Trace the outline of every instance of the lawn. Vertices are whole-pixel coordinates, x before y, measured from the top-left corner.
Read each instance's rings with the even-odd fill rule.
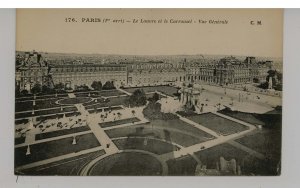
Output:
[[[33,115],[32,112],[28,112],[18,113],[15,114],[15,119],[30,117],[35,116],[40,116],[54,114],[62,113],[71,112],[77,111],[77,108],[75,107],[63,107],[63,111],[61,111],[61,108],[48,109],[42,110],[35,110]]]
[[[151,156],[146,154],[133,152],[129,153],[125,152],[127,153],[120,153],[112,155],[103,159],[94,165],[90,173],[90,175],[99,175],[122,176],[144,176],[157,175],[161,175],[162,171],[160,162],[158,160]]]
[[[20,102],[16,102],[15,105],[15,112],[19,112],[23,111],[32,110],[33,108],[33,102],[31,101],[24,101]]]
[[[241,150],[234,147],[229,144],[225,143],[225,144],[218,145],[211,148],[206,149],[202,151],[196,152],[195,155],[199,158],[203,165],[206,165],[208,169],[215,169],[216,167],[216,163],[218,162],[219,164],[220,160],[220,157],[224,157],[224,159],[229,160],[234,159],[236,160],[238,165],[241,165],[245,157],[247,157],[249,154]]]
[[[159,155],[175,151],[177,147],[169,143],[162,141],[149,138],[124,138],[126,139],[121,139],[113,140],[113,141],[120,151],[121,150],[130,149],[143,150],[151,152]]]
[[[139,122],[141,120],[135,117],[134,118],[130,118],[126,119],[117,120],[109,122],[99,123],[99,125],[103,128],[115,126],[124,124],[131,123]]]
[[[19,120],[15,120],[15,124],[17,125],[18,124],[25,124],[29,122],[29,120],[27,119],[21,119]]]
[[[113,129],[105,131],[109,137],[113,138],[124,137],[136,137],[134,136],[143,137],[153,137],[166,140],[171,141],[183,146],[189,146],[206,141],[214,137],[207,133],[200,130],[180,120],[176,119],[177,120],[170,120],[166,121],[162,120],[154,120],[149,123],[141,125],[133,125],[126,127]]]
[[[37,117],[37,121],[44,121],[46,120],[60,118],[58,119],[63,118],[64,115],[62,114],[52,114],[54,115],[49,115],[41,116]],[[66,117],[68,117],[79,116],[81,113],[77,111],[75,112],[68,112],[64,113]]]
[[[237,111],[232,111],[229,109],[224,109],[220,111],[219,112],[237,119],[247,122],[251,124],[257,125],[261,125],[265,128],[274,129],[281,129],[282,123],[282,110],[280,109],[275,109],[266,113],[262,114],[250,113],[241,112]]]
[[[96,100],[89,101],[91,102],[87,102],[81,105],[86,106],[94,105],[100,103],[105,103],[105,99],[103,98],[97,98],[97,102],[94,101]]]
[[[37,175],[41,176],[46,175],[50,175],[73,176],[77,176],[85,165],[89,162],[97,157],[98,157],[105,154],[105,150],[101,150],[93,152],[86,154],[84,154],[79,156],[73,157],[48,164],[24,170],[20,172],[15,172],[16,174],[25,175]]]
[[[65,116],[68,117],[78,116],[82,114],[81,113],[77,111],[75,112],[65,113]]]
[[[24,154],[26,154],[27,146],[16,148],[15,149],[15,167],[39,161],[59,156],[92,148],[99,146],[100,146],[100,144],[96,138],[91,132],[90,134],[80,135],[81,136],[76,136],[77,143],[76,145],[72,145],[73,137],[70,137],[52,141],[41,143],[31,145],[30,148],[31,154],[27,156]]]
[[[114,111],[124,109],[122,107],[118,106],[113,106],[115,107],[105,108],[104,107],[104,112],[111,111],[109,110]],[[88,112],[91,113],[95,113],[95,109],[89,109]],[[102,111],[102,109],[98,109],[97,108],[96,113],[101,113]]]
[[[249,128],[245,126],[236,122],[229,120],[214,114],[210,113],[204,113],[206,114],[197,115],[193,115],[185,117],[189,119],[191,119],[190,120],[200,124],[214,131],[223,135],[227,135],[232,134],[243,131],[248,129]]]
[[[56,99],[61,98],[68,97],[68,94],[66,93],[62,93],[64,94],[57,94],[57,98],[56,95],[54,94],[50,94],[40,95],[36,95],[36,99],[45,99],[56,98]],[[31,94],[28,95],[23,97],[16,97],[16,100],[17,102],[29,100],[33,100],[34,98],[35,97]]]
[[[93,98],[87,97],[77,97],[75,98],[68,98],[59,100],[59,104],[68,105],[72,105],[77,104],[90,102],[92,99]]]
[[[80,126],[82,127],[77,127],[69,129],[64,129],[56,131],[49,132],[37,134],[36,133],[35,138],[36,140],[40,140],[48,138],[60,136],[64,135],[71,134],[79,132],[87,131],[91,129],[87,126]]]
[[[141,87],[125,88],[124,90],[130,93],[132,93],[136,90],[139,89],[143,89],[145,93],[153,92],[158,91],[165,94],[169,96],[175,96],[174,93],[177,93],[178,89],[174,87],[170,86],[151,86],[147,87]]]
[[[248,135],[236,140],[238,142],[243,145],[248,147],[270,158],[275,161],[279,162],[280,161],[281,153],[281,130],[273,129],[263,129],[254,134]]]
[[[25,142],[25,137],[17,137],[19,138],[15,138],[15,145],[21,144]]]
[[[120,96],[122,97],[117,97],[108,99],[108,101],[103,103],[99,103],[94,105],[87,106],[84,108],[88,109],[101,108],[106,107],[117,106],[124,105],[127,99],[128,101],[129,97],[130,96]]]
[[[101,91],[93,91],[87,92],[75,93],[75,96],[78,97],[88,97],[90,94],[90,97],[102,97],[100,96],[106,97],[117,96],[122,95],[126,95],[126,94],[118,90],[103,90]]]
[[[49,99],[45,100],[39,100],[35,101],[35,106],[33,106],[33,101],[29,101],[17,102],[15,104],[15,111],[17,112],[26,111],[34,109],[36,110],[39,109],[43,109],[59,107],[59,105],[55,103],[58,99]]]
[[[248,113],[236,111],[232,111],[227,109],[224,109],[218,112],[228,116],[238,119],[242,121],[248,122],[248,123],[256,125],[265,125],[265,123],[258,118],[257,114],[252,113]]]
[[[168,169],[168,175],[175,176],[183,176],[181,175],[194,176],[195,174],[195,170],[197,165],[197,161],[191,156],[189,155],[187,155],[182,157],[174,159],[171,159],[167,161]]]
[[[59,98],[63,98],[68,97],[68,94],[66,93],[62,94],[57,94],[57,98],[55,95],[56,94],[48,95],[44,95],[36,96],[36,99],[45,99],[54,98],[58,99]]]

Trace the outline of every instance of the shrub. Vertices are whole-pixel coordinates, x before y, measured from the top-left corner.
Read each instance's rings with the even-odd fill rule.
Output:
[[[164,120],[178,119],[179,117],[171,113],[165,113],[161,112],[161,104],[156,102],[151,101],[145,109],[144,107],[143,113],[145,116],[146,117],[151,120],[159,119]]]
[[[136,107],[145,105],[147,103],[147,99],[145,94],[143,90],[139,89],[138,89],[136,90],[135,90],[131,96],[129,98],[127,103],[132,107]]]

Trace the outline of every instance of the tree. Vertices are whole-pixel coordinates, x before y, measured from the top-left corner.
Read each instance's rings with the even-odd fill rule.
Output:
[[[49,86],[45,85],[43,85],[42,88],[42,92],[45,93],[52,93],[53,91]]]
[[[154,102],[158,101],[160,98],[159,94],[156,93],[155,92],[151,98],[149,98],[149,101]]]
[[[264,89],[268,89],[268,87],[269,83],[267,82],[263,82],[265,83],[260,83],[262,84],[258,85],[259,88]]]
[[[31,92],[34,94],[40,93],[42,89],[41,84],[38,83],[34,84],[35,85],[31,88]]]
[[[115,89],[115,87],[112,81],[108,81],[103,85],[102,89],[104,90],[108,90]]]
[[[129,98],[128,102],[131,107],[142,106],[146,104],[147,103],[147,99],[145,94],[143,90],[139,89],[138,89],[136,90],[135,90],[131,96]]]
[[[192,111],[195,111],[196,109],[194,105],[192,105],[191,108]]]
[[[116,114],[118,115],[118,119],[121,119],[122,114],[119,112]]]
[[[83,90],[85,91],[89,91],[89,87],[88,86],[84,84],[85,85],[82,85]]]
[[[278,72],[277,73],[277,78],[280,83],[282,82],[282,73]]]
[[[16,97],[20,96],[21,92],[20,91],[20,85],[19,84],[15,84],[15,95]]]
[[[100,117],[102,121],[103,123],[105,119],[105,116],[102,114],[101,113]]]
[[[255,83],[259,83],[259,79],[257,78],[253,78],[253,82]]]
[[[154,101],[158,101],[160,98],[159,94],[158,93],[154,93],[153,98]]]
[[[161,104],[156,102],[150,101],[150,103],[143,109],[143,113],[146,118],[152,120],[159,119],[163,120],[178,119],[179,117],[171,113],[165,113],[161,112]]]
[[[135,116],[135,112],[136,114],[135,110],[133,110],[131,111],[133,116]]]
[[[65,88],[64,84],[60,82],[60,83],[54,85],[54,89],[59,90],[63,90]]]
[[[78,91],[89,91],[90,90],[88,86],[84,84],[83,85],[77,86],[76,89]]]
[[[101,91],[100,90],[102,89],[102,85],[101,81],[93,81],[93,84],[92,82],[91,87],[95,90]]]
[[[202,102],[200,111],[202,114],[203,110],[204,104]]]
[[[21,91],[21,95],[27,95],[28,93],[28,91],[24,89],[24,90]]]
[[[273,89],[278,90],[282,90],[282,73],[278,72],[275,70],[270,70],[269,69],[268,74],[266,78],[266,82],[268,83],[271,77],[272,81],[272,85]]]

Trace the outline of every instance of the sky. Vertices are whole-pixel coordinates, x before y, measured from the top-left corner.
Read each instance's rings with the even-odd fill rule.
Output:
[[[224,55],[240,55],[268,57],[282,57],[283,27],[283,11],[279,9],[169,9],[17,9],[17,38],[16,51],[29,51],[33,50],[47,52],[70,53],[141,55],[190,55],[201,54]],[[140,19],[151,20],[192,20],[192,24],[158,23],[132,23],[133,18],[140,21]],[[124,19],[132,22],[118,23],[102,23],[97,22],[92,23],[82,22],[82,18],[87,18],[112,19]],[[229,24],[200,24],[198,20],[219,20],[223,21],[227,20]],[[262,25],[250,25],[251,21],[261,21]],[[76,22],[66,22],[65,18],[75,18]]]

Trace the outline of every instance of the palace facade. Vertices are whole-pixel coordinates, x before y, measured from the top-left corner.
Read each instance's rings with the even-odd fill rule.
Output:
[[[193,82],[204,83],[202,82],[221,85],[236,84],[243,84],[255,82],[257,83],[265,81],[269,70],[272,69],[272,61],[268,61],[258,62],[256,61],[255,57],[248,57],[243,61],[241,61],[232,56],[223,58],[218,61],[214,62],[197,64],[198,63],[191,64],[188,68],[186,78],[185,76],[184,81]]]
[[[30,91],[33,86],[37,83],[41,85],[49,85],[50,78],[49,75],[49,67],[47,62],[42,56],[42,55],[36,52],[28,53],[30,52],[25,52],[24,56],[17,56],[16,59],[16,68],[15,77],[16,87],[17,87],[21,90],[25,90]]]
[[[183,83],[205,83],[221,85],[236,84],[243,84],[255,82],[257,83],[265,81],[269,71],[272,67],[272,61],[257,61],[255,57],[247,57],[243,62],[234,57],[226,57],[219,60],[210,62],[203,60],[200,62],[186,62],[185,60],[181,63],[166,63],[161,61],[155,62],[149,62],[126,64],[108,64],[86,63],[82,63],[78,61],[56,64],[48,64],[46,59],[43,58],[42,55],[36,52],[30,53],[26,52],[24,56],[18,55],[16,59],[16,84],[20,90],[25,90],[30,91],[34,84],[38,83],[41,85],[54,86],[55,84],[62,83],[68,88],[76,89],[77,86],[85,85],[90,86],[94,80],[104,82],[109,81],[113,82],[116,87],[125,86],[129,87],[142,86],[167,85],[175,85]]]
[[[159,62],[154,62],[150,63],[145,63],[130,65],[128,67],[128,81],[127,85],[132,87],[133,86],[145,86],[164,85],[168,85],[168,84],[172,85],[179,81],[179,77],[184,77],[186,73],[186,68],[185,70],[184,64],[175,64]]]
[[[88,64],[79,64],[75,65],[71,64],[67,64],[63,65],[56,65],[50,68],[50,74],[54,84],[59,83],[64,83],[67,88],[71,88],[75,89],[79,86],[84,85],[90,86],[94,81],[100,81],[104,84],[105,82],[110,81],[117,87],[123,86],[127,84],[127,67],[119,65],[110,65]]]

